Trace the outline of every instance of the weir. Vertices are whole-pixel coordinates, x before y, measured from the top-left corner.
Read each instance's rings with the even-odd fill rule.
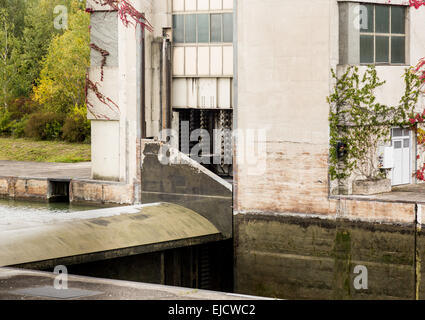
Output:
[[[306,12],[294,1],[185,1],[181,0],[153,1],[131,1],[154,27],[153,33],[142,29],[139,24],[129,27],[123,24],[117,11],[96,1],[87,1],[91,17],[91,65],[88,75],[87,102],[92,128],[92,164],[56,165],[0,164],[0,196],[51,201],[68,193],[70,204],[91,203],[124,207],[70,214],[71,220],[52,221],[14,229],[4,224],[4,264],[46,270],[58,264],[66,264],[71,273],[87,275],[296,299],[394,299],[416,299],[425,297],[425,270],[422,266],[425,258],[424,184],[378,195],[339,195],[333,192],[336,183],[329,178],[329,106],[325,99],[333,86],[329,68],[344,67],[345,51],[338,48],[353,31],[336,27],[347,25],[343,1],[310,1]],[[378,65],[377,69],[388,85],[375,100],[391,105],[399,104],[404,65],[392,66]],[[190,158],[196,146],[208,144],[207,133],[233,130],[243,134],[258,128],[258,153],[249,151],[249,141],[243,136],[223,136],[217,148],[203,148],[196,155],[209,160],[224,160],[201,165]],[[354,288],[355,268],[359,266],[367,267],[369,288],[365,291]],[[424,26],[425,12],[407,19],[411,30]],[[407,48],[415,62],[421,49],[414,40]],[[164,153],[167,135],[163,130],[177,133],[169,141],[173,148]],[[290,28],[300,32],[279,32],[284,41],[276,41],[276,31]],[[202,136],[190,140],[187,134],[202,129]],[[411,153],[412,167],[420,164],[415,151]],[[252,28],[252,12],[256,12],[256,27]],[[402,7],[402,0],[397,0],[392,6]],[[261,129],[267,129],[267,136],[260,136]],[[17,240],[12,244],[6,234]],[[225,162],[234,157],[232,164]]]
[[[101,277],[227,291],[233,291],[232,270],[232,186],[227,182],[177,150],[171,150],[172,154],[168,163],[162,165],[161,158],[163,143],[144,139],[141,143],[141,188],[121,182],[92,180],[83,175],[89,165],[63,165],[62,174],[54,173],[55,166],[46,165],[42,173],[31,177],[31,164],[27,163],[23,171],[21,163],[3,162],[3,175],[8,165],[8,175],[0,176],[0,197],[8,199],[20,199],[44,202],[66,201],[73,205],[96,205],[113,207],[90,210],[86,207],[79,211],[45,215],[35,210],[16,215],[3,212],[0,216],[0,267],[15,267],[39,270],[51,270],[58,265],[65,265],[71,273]],[[139,197],[143,204],[134,204]],[[21,176],[14,175],[14,168]],[[33,164],[39,168],[41,164]],[[81,171],[75,170],[80,166]],[[136,197],[135,192],[141,193]]]
[[[61,264],[72,264],[100,260],[108,258],[125,256],[189,245],[198,244],[223,239],[219,231],[207,220],[193,211],[173,204],[159,203],[155,204],[84,211],[52,216],[48,221],[45,216],[39,218],[37,213],[31,215],[26,219],[20,215],[20,219],[13,219],[13,215],[2,215],[0,229],[0,267],[11,266],[22,266],[39,269],[43,269]]]

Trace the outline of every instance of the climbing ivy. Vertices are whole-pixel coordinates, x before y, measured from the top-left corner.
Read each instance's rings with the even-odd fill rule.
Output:
[[[337,76],[335,70],[331,70],[332,76],[335,81],[335,85],[331,94],[327,99],[330,106],[330,114],[329,118],[330,128],[330,176],[332,180],[348,178],[355,170],[369,180],[375,180],[383,177],[383,172],[378,168],[377,151],[378,144],[389,139],[390,128],[396,126],[405,126],[412,115],[415,106],[418,100],[420,81],[417,75],[408,68],[404,74],[405,92],[398,105],[393,107],[382,104],[376,101],[375,90],[386,83],[380,80],[374,66],[369,66],[361,76],[357,66],[348,66],[342,76]]]

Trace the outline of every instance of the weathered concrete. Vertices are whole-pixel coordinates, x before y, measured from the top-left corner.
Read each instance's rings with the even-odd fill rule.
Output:
[[[126,281],[122,281],[69,275],[68,280],[69,290],[78,289],[91,291],[94,295],[71,298],[73,300],[190,300],[194,299],[211,300],[245,300],[266,299],[260,297],[248,296],[217,292],[150,284]],[[55,298],[20,294],[16,290],[31,288],[48,287],[52,288],[55,276],[57,276],[51,273],[16,269],[2,268],[0,271],[0,300],[55,300]]]
[[[120,204],[134,204],[134,190],[133,186],[124,183],[89,180],[72,180],[70,183],[70,202],[86,202]]]
[[[83,262],[130,255],[193,244],[192,240],[196,239],[201,242],[217,241],[222,238],[219,231],[207,220],[195,212],[177,205],[164,203],[157,204],[105,209],[73,213],[53,218],[48,222],[43,220],[37,221],[34,217],[29,221],[20,221],[4,218],[0,223],[0,266],[4,266],[37,264],[46,266],[58,264],[62,260]]]
[[[0,177],[0,197],[8,197],[16,199],[27,199],[25,198],[45,200],[49,198],[50,193],[49,187],[49,183],[47,179],[39,178],[24,178],[4,177]]]
[[[291,299],[415,299],[416,293],[415,228],[415,224],[396,225],[313,218],[307,218],[260,214],[240,214],[235,217],[235,292]],[[354,289],[354,268],[358,265],[366,266],[368,270],[368,290],[358,290]]]
[[[391,180],[389,179],[382,179],[380,180],[372,180],[374,181],[366,180],[358,180],[354,181],[352,186],[353,192],[353,194],[364,195],[368,195],[386,193],[391,192]]]

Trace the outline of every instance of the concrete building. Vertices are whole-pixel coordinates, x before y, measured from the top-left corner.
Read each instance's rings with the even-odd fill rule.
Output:
[[[413,192],[395,193],[373,196],[333,195],[328,172],[329,144],[329,105],[326,100],[334,85],[330,69],[342,70],[346,65],[358,65],[363,71],[367,64],[375,64],[379,76],[387,82],[377,93],[377,100],[390,105],[397,104],[404,91],[402,75],[407,66],[416,64],[425,54],[425,10],[415,10],[403,1],[370,0],[366,1],[313,0],[301,2],[294,0],[134,0],[130,2],[153,25],[153,31],[143,30],[140,25],[125,27],[118,14],[100,1],[88,0],[92,13],[92,62],[89,74],[88,101],[89,117],[92,121],[93,153],[93,178],[118,181],[132,192],[132,202],[151,202],[159,199],[186,205],[199,212],[206,202],[196,203],[187,197],[191,194],[209,201],[205,215],[217,225],[223,224],[227,235],[234,238],[234,287],[236,292],[286,298],[421,298],[425,288],[420,280],[424,238],[421,232],[423,197]],[[409,131],[393,131],[394,147],[403,144],[395,162],[399,173],[392,177],[393,185],[416,183],[412,175],[417,168],[415,136]],[[167,139],[164,128],[178,133],[170,138],[178,158],[195,171],[178,171],[182,162],[172,160],[167,175],[153,159]],[[361,265],[368,270],[368,289],[355,288],[355,267]],[[211,202],[214,197],[229,197],[223,190],[233,191],[232,217],[228,217],[227,204]],[[354,23],[359,17],[359,3],[369,15],[368,28],[356,28]],[[227,128],[238,131],[230,149]],[[184,136],[195,129],[203,129],[191,142]],[[197,172],[205,178],[210,187],[204,187],[197,182]],[[194,164],[195,153],[203,162],[203,167]],[[214,129],[223,135],[214,140]],[[233,153],[233,161],[228,163],[229,152]],[[229,219],[233,221],[233,234],[229,226]]]

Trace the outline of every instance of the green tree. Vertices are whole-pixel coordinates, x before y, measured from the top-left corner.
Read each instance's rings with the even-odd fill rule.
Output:
[[[12,30],[13,34],[17,37],[21,37],[24,27],[24,19],[26,10],[27,2],[29,0],[0,0],[0,9],[4,9],[8,16],[8,20],[12,26]]]
[[[7,110],[9,102],[13,94],[13,89],[12,85],[14,76],[16,73],[16,68],[17,46],[18,41],[14,34],[14,28],[9,19],[9,15],[6,9],[0,7],[0,93],[1,103],[6,111]]]
[[[20,55],[19,76],[19,82],[16,83],[18,94],[24,96],[29,96],[40,74],[43,59],[46,55],[50,44],[54,36],[62,34],[64,30],[58,30],[54,28],[54,8],[58,5],[64,5],[70,7],[72,0],[27,0],[24,21],[25,26],[22,32],[22,42]]]
[[[62,34],[54,37],[48,49],[47,55],[43,61],[38,84],[34,89],[34,100],[45,106],[48,110],[62,113],[66,113],[76,105],[84,105],[85,101],[85,78],[90,59],[90,45],[89,25],[90,19],[89,15],[82,10],[79,10],[76,3],[69,17],[69,28]]]

